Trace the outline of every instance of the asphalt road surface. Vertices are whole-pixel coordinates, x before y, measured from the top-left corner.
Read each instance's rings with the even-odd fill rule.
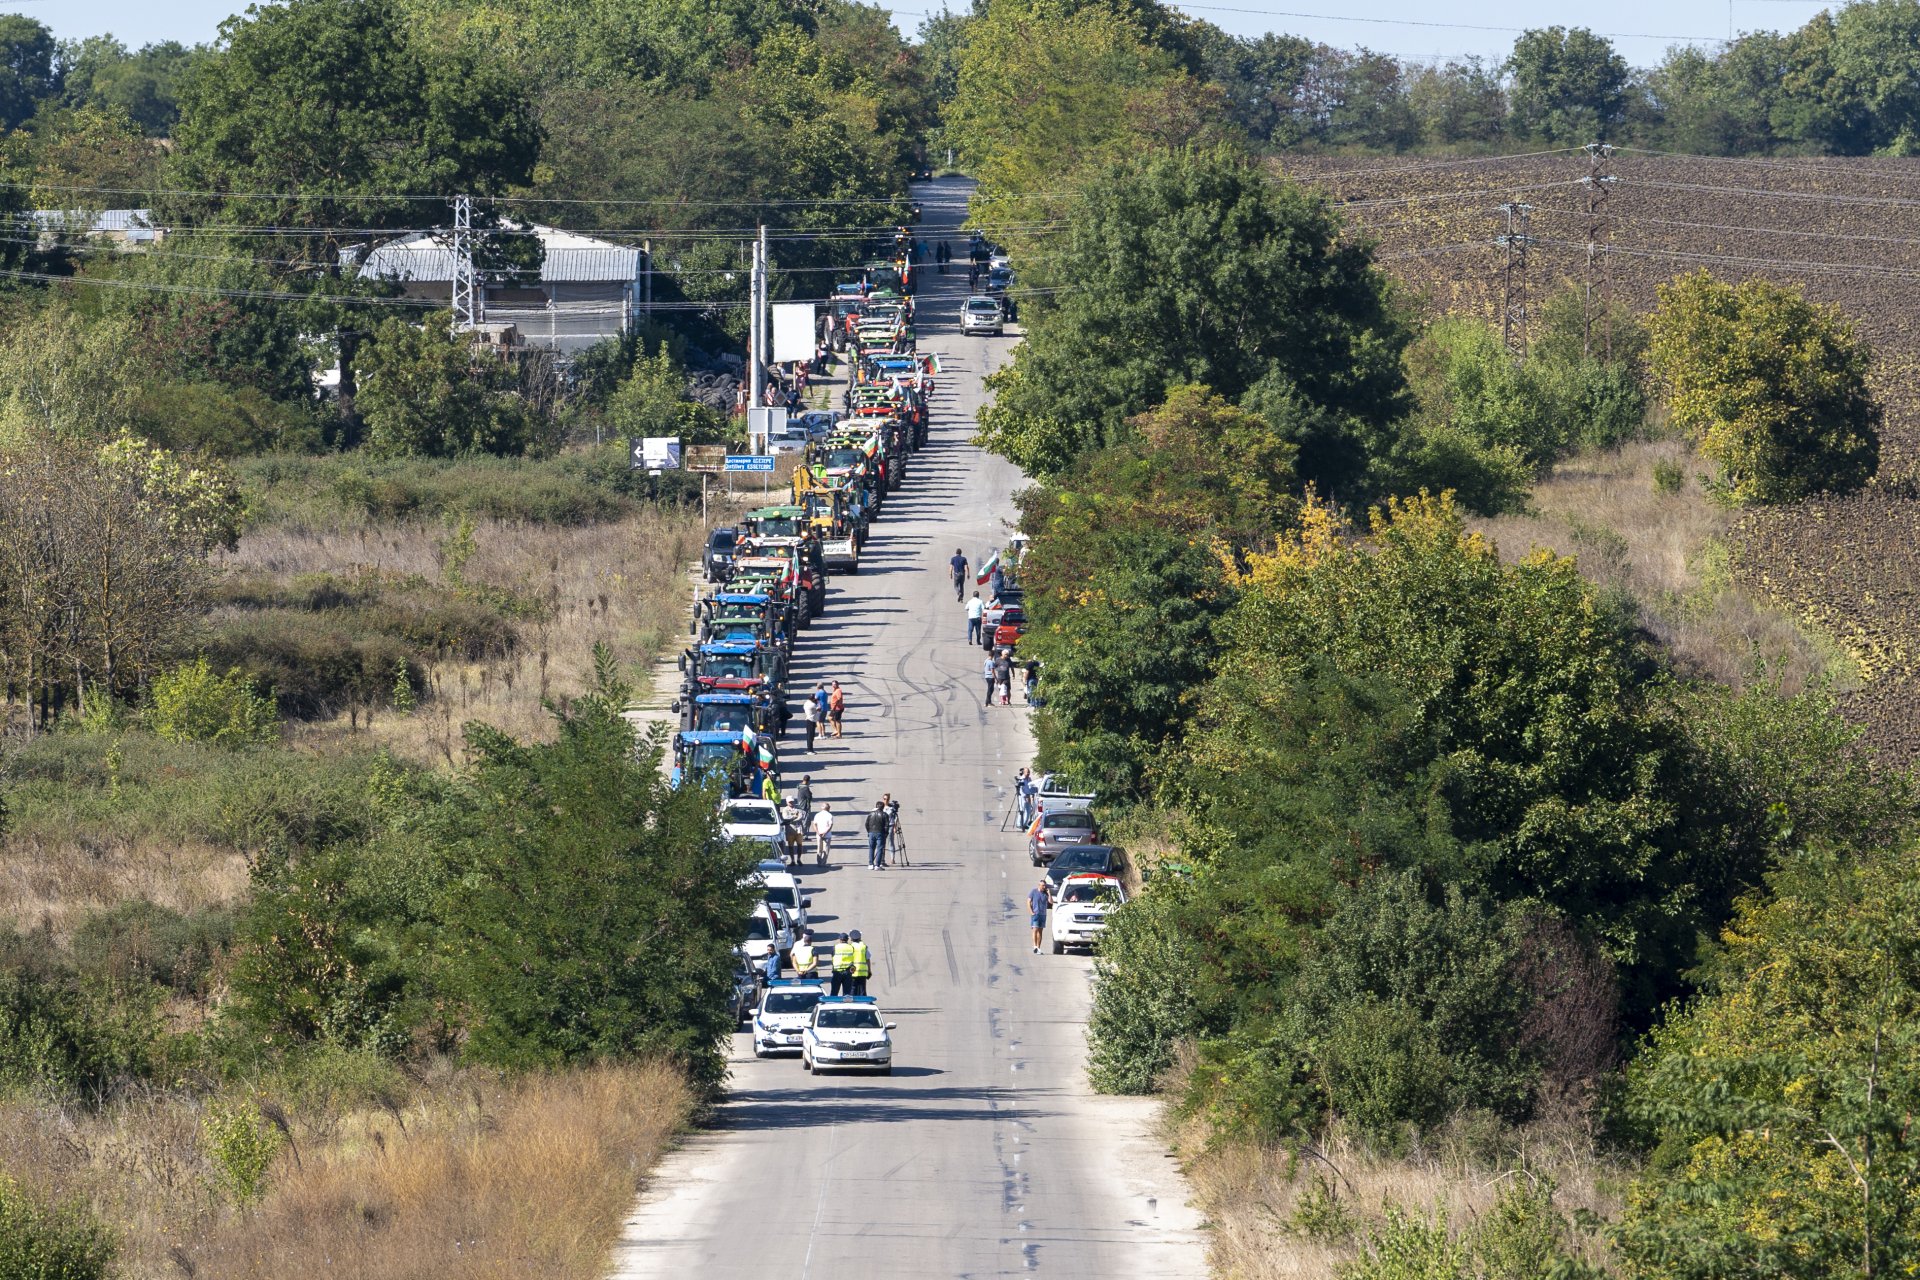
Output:
[[[807,1076],[795,1058],[754,1059],[745,1033],[735,1036],[730,1092],[713,1128],[667,1158],[616,1248],[615,1276],[701,1280],[1001,1276],[1204,1276],[1204,1248],[1173,1162],[1150,1135],[1150,1104],[1090,1095],[1083,1071],[1090,963],[1086,956],[1032,954],[1024,897],[1037,878],[1009,814],[1012,778],[1033,750],[1026,709],[985,705],[981,650],[965,643],[965,614],[954,598],[945,563],[958,547],[976,564],[1005,540],[1021,475],[1010,463],[969,445],[985,374],[1004,361],[1015,338],[961,337],[956,316],[967,285],[963,266],[942,278],[929,264],[916,301],[919,348],[942,354],[928,448],[912,455],[904,487],[890,496],[855,574],[834,578],[827,613],[797,637],[796,688],[838,678],[847,692],[846,736],[805,754],[797,715],[782,751],[783,788],[811,773],[816,796],[846,815],[831,867],[802,873],[819,938],[859,927],[875,958],[870,992],[896,1027],[893,1076]],[[885,791],[899,800],[911,866],[867,871],[858,818]],[[919,184],[929,246],[964,217],[965,182]]]

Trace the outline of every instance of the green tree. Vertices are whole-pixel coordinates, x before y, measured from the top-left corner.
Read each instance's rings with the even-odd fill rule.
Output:
[[[524,85],[495,60],[427,45],[423,32],[393,0],[293,0],[255,8],[224,23],[219,51],[195,62],[180,90],[180,119],[172,134],[171,185],[213,197],[180,197],[181,211],[204,221],[310,229],[323,255],[364,233],[338,229],[420,226],[420,196],[494,195],[530,179],[539,137]]]
[[[236,750],[277,740],[278,722],[272,699],[257,692],[252,679],[236,669],[221,677],[214,674],[204,656],[156,677],[152,687],[148,721],[158,736],[170,742],[201,742]]]
[[[1505,68],[1513,84],[1509,95],[1515,134],[1561,144],[1580,144],[1604,138],[1622,116],[1629,71],[1626,63],[1607,39],[1584,28],[1553,27],[1530,30],[1518,37]]]
[[[1442,146],[1495,143],[1506,135],[1507,100],[1497,68],[1488,68],[1479,57],[1471,56],[1437,65],[1409,68],[1406,93],[1409,107],[1426,142]]]
[[[104,1280],[113,1272],[117,1249],[113,1234],[80,1202],[51,1204],[14,1179],[0,1174],[0,1280]]]
[[[41,23],[22,14],[0,15],[0,131],[12,131],[34,114],[40,103],[53,89],[55,42],[51,32]]]
[[[981,441],[1037,475],[1059,473],[1080,453],[1125,438],[1125,420],[1156,405],[1181,381],[1201,384],[1236,400],[1264,381],[1269,402],[1294,402],[1302,411],[1271,419],[1277,429],[1296,431],[1301,478],[1349,493],[1355,456],[1364,459],[1403,407],[1399,352],[1406,339],[1384,277],[1372,269],[1366,248],[1340,238],[1338,221],[1318,198],[1225,150],[1144,155],[1113,165],[1089,181],[1068,215],[1066,232],[1052,240],[1043,280],[1073,286],[1034,318],[1013,362],[991,378],[997,402],[981,412]]]
[[[1749,504],[1790,502],[1816,492],[1848,492],[1866,483],[1877,471],[1882,410],[1866,384],[1871,353],[1837,309],[1807,302],[1799,291],[1756,279],[1731,286],[1702,271],[1661,286],[1651,325],[1650,365],[1664,392],[1671,419],[1721,471],[1717,482],[1733,501]]]
[[[673,1056],[702,1087],[716,1086],[725,1071],[720,1038],[732,1028],[726,1000],[734,952],[755,893],[745,882],[756,854],[722,837],[711,794],[699,788],[670,788],[660,772],[658,740],[639,752],[618,691],[579,699],[552,745],[526,746],[488,729],[469,733],[478,762],[436,829],[456,873],[441,908],[441,985],[459,1005],[472,1057],[505,1065],[529,1066],[596,1057],[656,1053]]]
[[[526,416],[512,392],[513,376],[502,361],[451,331],[451,316],[434,312],[418,328],[398,317],[382,322],[361,359],[362,372],[357,404],[367,424],[367,447],[386,456],[451,456],[468,453],[517,454],[530,443]]]
[[[13,449],[31,441],[100,442],[111,438],[130,424],[139,375],[129,355],[130,327],[123,322],[90,321],[62,304],[53,304],[28,323],[14,325],[0,342],[0,444]]]
[[[704,444],[724,441],[727,428],[725,420],[713,409],[686,399],[687,374],[663,347],[652,354],[637,354],[629,371],[609,396],[604,415],[611,430],[631,440],[651,436],[677,436],[687,443]]]
[[[1727,931],[1703,998],[1674,1012],[1630,1074],[1629,1109],[1660,1141],[1649,1172],[1633,1184],[1614,1238],[1625,1276],[1687,1280],[1766,1274],[1812,1276],[1895,1275],[1920,1265],[1920,1156],[1913,1141],[1912,1118],[1920,1097],[1920,862],[1905,848],[1891,852],[1817,849],[1789,860],[1775,879],[1772,897],[1747,901]]]
[[[178,95],[181,82],[192,62],[208,52],[204,47],[189,48],[177,41],[152,42],[135,53],[109,34],[60,43],[60,76],[64,100],[71,106],[94,104],[123,113],[151,137],[167,137],[178,116]]]

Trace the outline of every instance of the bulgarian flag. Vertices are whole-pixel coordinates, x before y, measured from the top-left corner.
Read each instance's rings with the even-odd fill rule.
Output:
[[[877,436],[869,438],[864,447],[864,454],[868,457],[872,457],[877,453],[879,446],[879,438]]]
[[[976,578],[976,585],[984,585],[988,583],[994,570],[999,564],[1001,558],[999,552],[995,551],[984,563],[981,567]]]
[[[936,375],[942,372],[940,362],[937,353],[929,353],[923,357],[923,367],[926,373]]]

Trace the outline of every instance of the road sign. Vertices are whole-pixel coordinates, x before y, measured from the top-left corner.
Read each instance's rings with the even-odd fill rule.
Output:
[[[724,470],[731,472],[772,472],[775,468],[775,458],[771,455],[726,455]]]
[[[695,445],[684,447],[682,462],[683,469],[696,471],[717,472],[723,471],[726,457],[724,445]]]
[[[629,468],[655,471],[681,468],[681,443],[679,437],[646,437],[632,442]]]

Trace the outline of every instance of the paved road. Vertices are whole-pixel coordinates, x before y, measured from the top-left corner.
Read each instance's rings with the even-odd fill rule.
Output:
[[[1101,1277],[1205,1275],[1203,1249],[1172,1163],[1148,1136],[1152,1110],[1140,1101],[1090,1097],[1082,1070],[1089,961],[1031,953],[1023,902],[1034,877],[1008,815],[1011,778],[1032,750],[1025,709],[984,706],[980,649],[966,645],[964,614],[952,597],[944,563],[959,546],[975,561],[1004,539],[1021,476],[1011,465],[968,444],[985,374],[1004,360],[1012,339],[961,338],[954,323],[966,278],[928,273],[917,303],[920,346],[943,355],[929,448],[913,456],[904,488],[890,497],[856,576],[835,579],[827,614],[798,637],[797,679],[839,678],[848,693],[847,736],[807,757],[795,734],[784,747],[784,786],[810,771],[817,795],[850,816],[832,867],[802,877],[822,934],[859,927],[875,953],[874,993],[898,1028],[892,1077],[808,1077],[794,1059],[754,1060],[746,1035],[736,1036],[731,1093],[715,1128],[668,1159],[616,1250],[616,1276],[706,1280],[1041,1275]],[[885,790],[900,800],[912,866],[870,873],[852,820]],[[921,186],[928,241],[964,216],[965,183],[951,179]]]

